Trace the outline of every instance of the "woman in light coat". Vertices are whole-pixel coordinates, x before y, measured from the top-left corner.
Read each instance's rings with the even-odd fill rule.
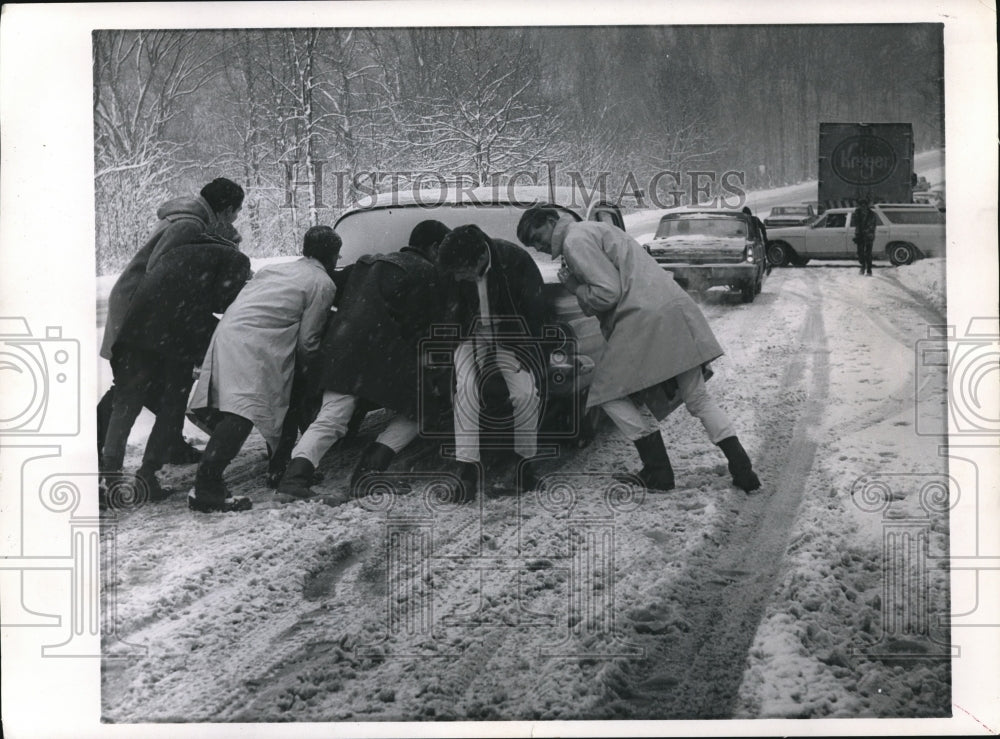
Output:
[[[598,317],[608,345],[596,368],[586,407],[600,406],[627,438],[635,444],[644,464],[639,476],[649,489],[663,491],[674,488],[674,474],[660,434],[657,418],[649,408],[659,396],[679,393],[690,413],[701,421],[711,441],[719,446],[726,455],[734,484],[748,492],[761,486],[727,416],[706,392],[701,367],[724,353],[695,302],[636,241],[621,230],[601,222],[576,222],[552,208],[534,207],[524,213],[517,230],[519,240],[565,262],[559,276],[565,287],[576,296],[583,312]]]
[[[216,426],[199,465],[193,496],[189,500],[190,508],[201,511],[246,510],[249,501],[230,499],[221,476],[255,426],[274,455],[281,445],[283,428],[289,407],[296,365],[305,366],[316,353],[337,291],[331,276],[339,257],[341,239],[329,226],[316,226],[306,232],[301,260],[267,266],[256,274],[222,318],[209,347],[190,406],[193,411],[207,408],[220,410],[222,419]]]

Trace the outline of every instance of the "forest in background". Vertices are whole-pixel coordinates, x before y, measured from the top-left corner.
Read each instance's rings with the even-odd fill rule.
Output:
[[[542,185],[553,161],[559,186],[579,182],[592,189],[604,174],[611,196],[649,182],[657,172],[745,172],[744,189],[774,187],[816,177],[820,121],[912,122],[916,151],[944,145],[943,36],[940,24],[903,25],[534,27],[93,32],[96,251],[99,275],[119,271],[147,237],[158,205],[171,197],[191,193],[216,176],[227,176],[243,185],[248,194],[237,227],[245,238],[241,248],[253,257],[297,253],[305,229],[318,223],[331,224],[351,201],[378,188],[412,185],[411,173],[430,172],[468,184],[489,184],[520,172],[536,172]]]

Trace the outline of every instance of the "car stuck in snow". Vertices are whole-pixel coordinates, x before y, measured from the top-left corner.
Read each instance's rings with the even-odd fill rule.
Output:
[[[390,252],[405,244],[413,226],[430,217],[452,228],[468,224],[477,225],[494,240],[503,240],[525,250],[516,237],[517,224],[525,209],[535,204],[546,203],[577,220],[602,221],[624,230],[624,223],[619,207],[602,201],[581,204],[580,193],[572,188],[517,186],[506,187],[442,188],[392,191],[369,196],[339,218],[333,226],[342,239],[341,264],[347,267],[363,255]],[[569,439],[582,446],[590,442],[600,415],[595,408],[584,414],[586,397],[595,367],[606,346],[597,318],[584,315],[575,297],[564,288],[558,278],[559,263],[534,249],[526,249],[535,260],[544,281],[543,290],[547,313],[542,346],[548,365],[543,373],[547,379],[541,431],[556,439]],[[435,336],[427,344],[429,360],[433,365]],[[442,364],[450,364],[450,356]]]

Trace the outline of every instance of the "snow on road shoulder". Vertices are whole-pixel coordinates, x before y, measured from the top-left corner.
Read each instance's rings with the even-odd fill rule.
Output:
[[[914,377],[913,346],[927,332],[921,321],[887,321],[883,316],[900,316],[913,297],[901,292],[887,273],[878,275],[885,280],[859,278],[853,268],[792,271],[782,289],[810,292],[823,303],[829,343],[829,398],[841,401],[830,403],[815,434],[818,458],[805,482],[806,491],[785,556],[784,571],[749,653],[737,711],[738,717],[913,717],[950,715],[950,680],[946,630],[931,628],[929,636],[919,632],[936,615],[948,612],[947,570],[940,567],[948,552],[947,496],[939,497],[947,469],[936,449],[944,437],[917,434],[914,424],[915,405],[923,418],[943,419],[944,373],[918,386]],[[904,533],[920,539],[916,549],[898,551]],[[933,283],[912,280],[915,290]]]
[[[946,260],[942,258],[932,258],[919,260],[909,265],[897,267],[893,271],[893,277],[899,281],[902,285],[929,303],[944,317],[946,313]]]

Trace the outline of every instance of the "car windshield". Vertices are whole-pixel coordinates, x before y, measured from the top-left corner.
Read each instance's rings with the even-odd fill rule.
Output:
[[[660,223],[655,238],[662,239],[716,240],[720,238],[745,239],[747,234],[747,227],[744,221],[735,217],[718,216],[720,217],[665,217]]]
[[[789,206],[791,207],[777,207],[772,210],[772,215],[808,216],[809,212],[807,207]]]

